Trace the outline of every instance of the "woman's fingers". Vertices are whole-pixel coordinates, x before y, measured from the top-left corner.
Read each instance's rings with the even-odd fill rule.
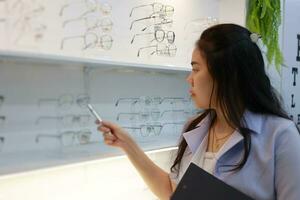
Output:
[[[107,144],[113,144],[116,140],[117,138],[113,135],[106,133],[103,134],[104,140],[104,142]]]
[[[101,123],[98,121],[96,121],[96,124],[98,124],[98,130],[103,133],[104,143],[108,145],[119,147],[121,147],[123,140],[126,141],[127,141],[126,132],[124,132],[122,128],[116,124],[106,121],[102,121]]]
[[[112,130],[107,127],[103,126],[99,126],[98,129],[100,131],[104,133],[107,132],[112,132],[110,131]]]
[[[105,127],[107,127],[111,129],[112,130],[116,130],[120,128],[119,126],[111,122],[106,121],[102,121],[101,125]]]
[[[117,139],[116,136],[113,135],[108,132],[104,132],[103,135],[104,139],[111,140],[116,140]]]

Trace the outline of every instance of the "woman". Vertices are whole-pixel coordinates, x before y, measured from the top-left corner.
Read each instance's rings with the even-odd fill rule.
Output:
[[[240,26],[232,24],[220,24],[212,27],[204,31],[197,43],[192,55],[192,71],[186,81],[191,85],[190,94],[197,108],[203,108],[204,112],[193,118],[185,127],[174,163],[169,174],[158,167],[149,159],[126,132],[118,126],[109,122],[105,122],[98,129],[104,133],[105,143],[123,149],[150,189],[161,199],[169,199],[191,161],[223,181],[256,199],[271,200],[275,199],[284,200],[300,200],[300,192],[298,186],[300,182],[300,140],[299,131],[294,123],[289,119],[273,89],[266,74],[263,58],[260,50],[257,45],[257,35]],[[113,135],[105,134],[111,130]]]

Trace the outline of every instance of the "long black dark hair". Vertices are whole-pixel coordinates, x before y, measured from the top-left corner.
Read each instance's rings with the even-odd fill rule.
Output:
[[[282,106],[281,99],[272,86],[265,70],[265,66],[262,54],[256,43],[250,39],[251,32],[245,28],[234,24],[220,24],[206,29],[202,34],[200,38],[196,43],[196,48],[200,50],[201,54],[206,60],[209,72],[213,80],[215,86],[214,88],[217,102],[228,124],[233,128],[238,130],[243,137],[244,156],[239,163],[234,164],[234,170],[238,170],[242,168],[247,161],[251,148],[251,130],[247,128],[243,122],[243,114],[246,109],[255,113],[276,115],[283,118],[290,119]],[[176,157],[171,169],[172,172],[179,172],[181,161],[187,146],[187,144],[182,136]],[[216,116],[213,109],[209,108],[191,122],[184,131],[189,131],[195,128],[198,123],[207,115]]]

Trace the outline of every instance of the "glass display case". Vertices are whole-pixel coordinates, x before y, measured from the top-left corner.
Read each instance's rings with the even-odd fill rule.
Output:
[[[188,95],[188,85],[185,80],[189,72],[188,68],[178,67],[115,62],[91,59],[48,55],[37,55],[21,52],[0,52],[0,85],[5,86],[0,88],[1,105],[0,109],[1,121],[0,131],[1,135],[1,149],[0,174],[4,174],[93,159],[103,158],[122,154],[123,153],[104,144],[102,136],[96,129],[95,118],[91,115],[86,107],[87,103],[92,103],[103,119],[115,122],[127,130],[130,134],[144,150],[162,149],[176,146],[183,126],[188,117],[197,114]]]

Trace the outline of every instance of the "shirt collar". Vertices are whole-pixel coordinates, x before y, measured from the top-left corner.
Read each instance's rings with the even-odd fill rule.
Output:
[[[183,133],[183,136],[187,143],[190,150],[191,150],[192,154],[194,154],[204,138],[207,134],[208,129],[211,121],[210,116],[209,114],[198,123],[194,129]]]
[[[261,134],[262,132],[262,128],[263,118],[261,117],[264,117],[260,114],[255,113],[248,110],[246,110],[243,115],[244,120],[245,121],[241,123],[245,124],[243,125],[253,131],[254,133]]]
[[[189,148],[192,153],[193,154],[194,154],[206,135],[207,135],[209,127],[211,122],[211,118],[209,114],[202,120],[200,121],[194,129],[183,133],[183,136],[186,141]],[[254,132],[252,133],[256,133],[259,134],[263,131],[261,131],[262,127],[262,116],[259,114],[254,113],[248,110],[246,110],[243,115],[243,119],[244,119],[242,123],[248,128]],[[235,134],[234,139],[235,140],[234,144],[243,139],[241,135],[239,134]]]

